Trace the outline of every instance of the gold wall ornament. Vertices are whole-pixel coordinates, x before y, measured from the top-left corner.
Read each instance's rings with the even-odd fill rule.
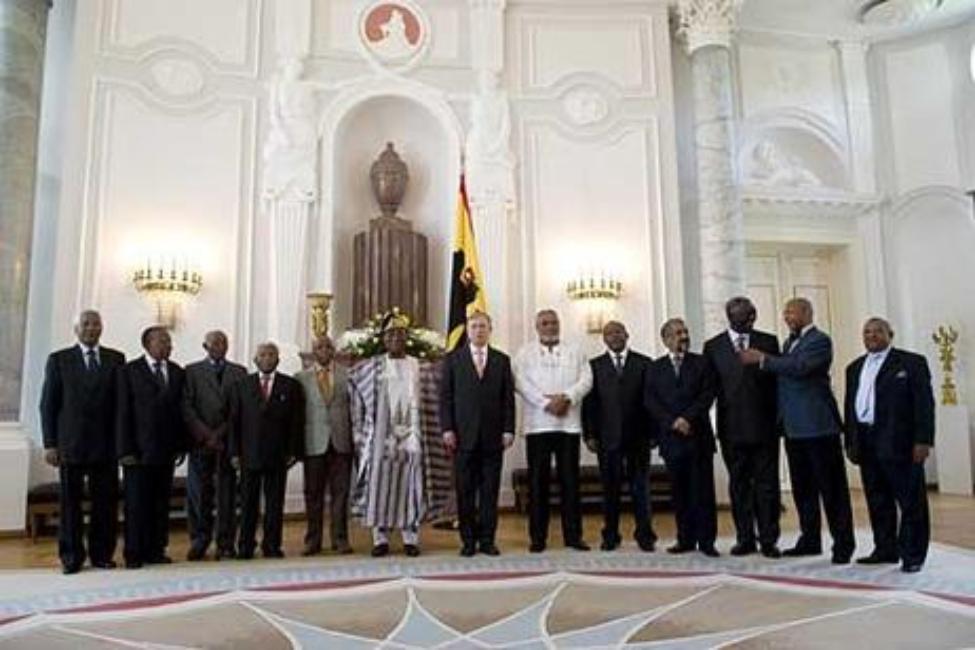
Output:
[[[147,257],[145,264],[134,270],[132,277],[132,282],[135,289],[155,306],[155,318],[156,322],[172,330],[176,330],[181,319],[182,304],[188,297],[195,296],[199,293],[203,285],[202,276],[195,263],[182,256],[161,254]]]
[[[309,310],[310,330],[313,339],[323,337],[328,335],[330,318],[329,311],[333,294],[316,292],[307,294]]]
[[[957,358],[955,352],[955,345],[958,339],[958,332],[951,326],[939,325],[937,329],[932,336],[933,341],[938,347],[938,351],[943,377],[941,388],[943,405],[958,405],[957,387],[953,379],[954,365]]]

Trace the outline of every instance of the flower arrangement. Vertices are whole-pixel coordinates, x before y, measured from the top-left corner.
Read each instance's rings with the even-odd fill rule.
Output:
[[[391,318],[395,318],[400,324],[405,326],[407,333],[406,350],[408,355],[421,359],[436,359],[444,354],[444,340],[441,334],[432,330],[412,326],[411,318],[397,307],[393,307],[390,311],[376,314],[361,328],[347,330],[339,339],[338,348],[343,353],[357,359],[366,359],[386,352],[383,340],[383,325]]]

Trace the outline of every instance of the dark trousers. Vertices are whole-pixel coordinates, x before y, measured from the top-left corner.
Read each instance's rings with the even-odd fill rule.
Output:
[[[930,539],[930,523],[924,467],[908,458],[896,460],[878,457],[870,438],[870,430],[860,433],[859,464],[874,540],[875,552],[890,557],[899,557],[904,563],[924,563]],[[900,521],[898,526],[898,507],[900,511]]]
[[[235,545],[237,496],[237,478],[236,473],[225,454],[209,450],[197,449],[189,454],[187,478],[187,510],[190,538],[192,547],[206,550],[213,538],[215,526],[217,547],[222,550],[233,550]],[[216,506],[216,519],[213,515]]]
[[[65,566],[82,565],[87,557],[83,540],[84,524],[82,505],[84,498],[84,485],[87,478],[91,507],[87,536],[88,546],[87,553],[93,562],[107,562],[113,558],[117,542],[118,526],[118,465],[114,462],[93,464],[75,465],[61,465],[59,469],[60,484],[59,507],[60,518],[58,543],[61,562]]]
[[[825,514],[833,541],[832,554],[840,556],[851,556],[855,546],[852,510],[840,435],[832,435],[802,439],[786,439],[786,449],[794,501],[799,519],[801,534],[796,546],[819,552],[821,548],[821,524],[820,501]]]
[[[652,544],[658,539],[653,530],[651,519],[652,515],[649,494],[649,459],[645,455],[621,448],[609,450],[600,450],[598,457],[603,493],[603,504],[604,526],[601,534],[604,541],[614,544],[619,543],[620,494],[624,479],[628,479],[632,500],[635,525],[635,539],[642,544]]]
[[[307,528],[304,542],[307,549],[320,550],[322,546],[325,497],[327,491],[329,496],[330,532],[330,542],[333,550],[348,546],[348,536],[347,515],[352,466],[352,454],[338,453],[330,447],[325,454],[309,456],[303,460],[304,493]]]
[[[261,548],[264,553],[281,551],[282,541],[283,510],[287,473],[287,468],[283,466],[275,469],[252,469],[244,468],[241,473],[241,521],[238,548],[239,554],[252,555],[256,545],[256,531],[262,490],[264,498],[263,530]]]
[[[696,451],[664,458],[672,480],[672,494],[677,530],[677,541],[680,546],[704,548],[713,548],[717,533],[717,519],[713,464],[713,453],[709,450]]]
[[[530,488],[529,529],[531,543],[545,545],[547,538],[549,515],[549,491],[551,459],[555,457],[560,489],[560,505],[563,539],[567,545],[580,541],[582,537],[582,529],[579,499],[579,469],[580,435],[561,432],[545,432],[526,435],[526,441]]]
[[[477,543],[483,545],[494,544],[498,518],[497,512],[503,454],[503,449],[489,450],[474,449],[472,450],[458,450],[454,460],[454,472],[460,539],[465,546],[471,546]]]
[[[758,540],[762,545],[775,545],[780,535],[779,523],[781,503],[781,493],[779,479],[779,443],[776,439],[766,443],[751,445],[745,445],[723,442],[721,446],[722,455],[729,473],[729,490],[738,543],[749,545],[754,544],[757,524]]]
[[[123,467],[125,499],[124,505],[125,523],[125,542],[124,555],[126,563],[153,561],[163,556],[168,545],[169,531],[169,505],[174,473],[174,465],[171,463],[163,465],[132,465]]]

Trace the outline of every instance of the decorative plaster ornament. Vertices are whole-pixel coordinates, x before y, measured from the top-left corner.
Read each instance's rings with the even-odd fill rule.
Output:
[[[577,89],[570,92],[565,96],[563,103],[564,110],[569,118],[574,124],[582,126],[589,125],[599,122],[606,118],[609,113],[609,103],[601,93],[595,89],[586,87]]]
[[[359,16],[359,30],[360,42],[367,57],[375,64],[401,71],[407,69],[416,63],[425,52],[429,43],[429,24],[425,15],[417,5],[407,0],[377,2],[366,7]]]

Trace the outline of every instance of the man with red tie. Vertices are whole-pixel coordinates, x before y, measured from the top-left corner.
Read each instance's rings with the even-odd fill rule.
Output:
[[[283,506],[288,469],[293,465],[303,445],[304,405],[303,391],[297,380],[276,371],[280,359],[276,344],[268,342],[259,345],[255,359],[259,371],[234,384],[230,396],[231,421],[229,443],[232,464],[241,470],[241,523],[238,547],[238,559],[253,559],[256,542],[255,538],[260,498],[263,490],[265,505],[261,546],[262,555],[267,558],[284,558],[282,547]]]

